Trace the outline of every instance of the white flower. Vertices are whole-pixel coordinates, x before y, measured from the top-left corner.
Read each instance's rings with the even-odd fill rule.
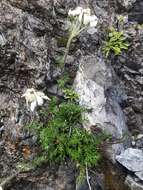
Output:
[[[32,102],[31,102],[30,106],[30,110],[33,112],[37,106],[37,101],[36,100]]]
[[[0,190],[4,190],[3,189],[0,185]]]
[[[98,19],[95,15],[91,15],[89,19],[89,23],[90,27],[96,27],[97,23],[98,23]]]
[[[74,10],[69,10],[69,11],[68,15],[74,17],[76,17],[81,24],[82,22],[85,26],[89,25],[91,27],[96,27],[97,23],[98,23],[98,19],[95,15],[91,15],[91,10],[89,8],[85,9],[82,8],[82,7],[78,7]]]
[[[74,16],[72,17],[79,16],[81,13],[82,15],[83,9],[82,7],[77,7],[76,9],[72,10],[70,9],[68,13],[69,16]]]
[[[88,25],[90,21],[90,15],[84,14],[83,24],[86,25]]]
[[[98,22],[98,18],[94,15],[90,15],[88,11],[86,14],[85,12],[83,19],[83,23],[85,26],[88,25],[91,27],[96,27],[96,26]]]
[[[46,100],[50,100],[43,92],[39,91],[37,91],[33,88],[29,89],[25,90],[27,91],[21,96],[24,97],[25,97],[26,102],[27,106],[30,106],[30,110],[33,112],[37,106],[42,106],[44,102],[44,98]]]
[[[91,11],[88,7],[87,9],[83,9],[83,13],[90,16],[91,15]]]

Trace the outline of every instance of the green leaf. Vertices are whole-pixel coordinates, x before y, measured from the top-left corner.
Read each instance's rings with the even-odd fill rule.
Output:
[[[129,45],[126,41],[126,37],[124,36],[124,32],[122,31],[119,32],[117,31],[113,28],[112,28],[108,36],[109,36],[109,37],[105,43],[104,44],[103,51],[106,57],[108,57],[111,52],[112,52],[116,55],[117,55],[121,54],[122,50],[127,50],[129,46]]]

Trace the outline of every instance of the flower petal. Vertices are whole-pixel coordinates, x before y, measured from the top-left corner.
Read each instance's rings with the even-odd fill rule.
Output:
[[[88,15],[89,17],[91,15],[91,11],[88,7],[87,9],[83,9],[84,14]]]
[[[37,96],[37,102],[39,106],[43,105],[43,98],[39,96]]]
[[[90,27],[96,27],[98,22],[96,19],[95,21],[91,21],[90,23]]]
[[[70,9],[68,13],[69,16],[73,16],[74,17],[80,15],[83,9],[82,7],[77,7],[76,9],[72,10]]]
[[[26,92],[21,96],[26,98],[25,99],[29,102],[31,102],[35,101],[36,98],[34,94],[34,90],[32,87],[31,89],[27,89]]]
[[[84,14],[83,24],[86,25],[88,25],[90,22],[90,16],[86,14]]]
[[[20,97],[25,97],[26,95],[26,93],[25,93]]]
[[[38,91],[37,90],[36,97],[39,96],[44,99],[49,100],[51,99],[42,92]]]
[[[50,100],[51,100],[48,96],[44,96],[43,99]]]
[[[35,109],[37,105],[37,102],[35,101],[33,101],[30,106],[30,110],[33,112]]]
[[[90,17],[90,21],[93,21],[98,20],[97,16],[95,15],[91,15]]]
[[[83,12],[81,12],[78,18],[78,19],[81,24],[83,17]]]

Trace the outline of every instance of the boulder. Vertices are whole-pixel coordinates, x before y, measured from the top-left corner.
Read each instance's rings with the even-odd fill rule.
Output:
[[[116,156],[117,161],[127,168],[129,170],[135,172],[143,171],[143,151],[139,149],[127,148],[129,149],[127,149],[121,154]]]
[[[113,72],[111,68],[105,64],[104,59],[97,56],[86,56],[81,58],[80,63],[79,72],[78,70],[77,75],[74,84],[75,91],[78,93],[79,97],[79,103],[84,106],[92,110],[91,112],[86,114],[87,120],[88,120],[85,124],[84,122],[84,127],[88,130],[90,130],[90,127],[93,126],[101,129],[107,133],[107,134],[111,134],[115,139],[122,138],[128,131],[125,123],[125,119],[119,104],[119,98],[118,89],[116,85],[114,86],[115,79],[113,79]],[[121,143],[112,145],[112,151],[108,151],[111,153],[109,153],[112,158],[113,161],[114,159],[115,154],[120,154],[123,149],[124,151],[124,147],[127,142],[125,139],[125,143]]]
[[[134,172],[137,177],[141,180],[143,180],[143,151],[140,149],[129,148],[127,149],[119,155],[116,156],[117,161],[122,165],[128,169],[130,171]]]

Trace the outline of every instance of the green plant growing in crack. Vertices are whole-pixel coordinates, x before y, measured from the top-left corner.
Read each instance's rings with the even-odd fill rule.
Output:
[[[123,50],[127,50],[129,46],[129,44],[126,40],[126,38],[123,31],[117,31],[113,28],[112,28],[109,33],[108,36],[107,40],[104,43],[103,51],[106,57],[108,57],[111,52],[112,52],[116,55],[120,55],[122,51]]]
[[[63,73],[62,78],[61,78],[57,80],[58,86],[59,88],[64,89],[67,82],[68,83],[70,79],[70,78],[67,72],[65,73]]]
[[[78,94],[70,87],[69,76],[65,75],[57,81],[59,87],[62,89],[64,97],[57,101],[55,98],[51,98],[49,103],[47,112],[43,112],[43,118],[47,117],[45,122],[37,121],[39,122],[34,121],[29,124],[28,128],[32,133],[36,134],[37,140],[40,147],[40,151],[39,156],[33,161],[34,167],[44,162],[53,163],[60,163],[67,160],[71,160],[75,165],[79,172],[78,182],[84,177],[87,176],[87,182],[89,182],[88,177],[88,168],[96,165],[101,156],[100,155],[98,149],[99,144],[103,140],[102,135],[94,135],[85,130],[82,126],[83,122],[87,119],[83,117],[88,110],[78,104]],[[98,21],[96,15],[91,15],[91,10],[87,8],[88,9],[83,9],[82,7],[78,7],[74,10],[69,10],[68,14],[71,20],[71,26],[69,30],[69,37],[67,42],[66,49],[64,56],[62,58],[61,56],[57,58],[57,62],[61,65],[63,61],[63,68],[65,65],[66,59],[69,52],[70,46],[74,38],[76,38],[83,30],[89,26],[92,27],[96,27]],[[20,167],[25,169],[25,166],[20,165]],[[90,182],[89,185],[90,188]]]
[[[51,99],[49,105],[49,109],[47,115],[50,115],[48,123],[44,124],[36,122],[31,124],[27,127],[37,134],[38,142],[41,147],[42,153],[40,157],[36,159],[33,163],[37,165],[44,161],[48,161],[50,163],[60,163],[69,159],[74,163],[79,171],[78,184],[82,180],[85,175],[86,177],[87,168],[95,166],[100,158],[100,155],[98,151],[98,146],[103,139],[101,135],[97,136],[90,133],[81,127],[83,122],[85,119],[81,114],[88,111],[73,101],[69,101],[58,104],[55,99]]]
[[[74,10],[69,10],[68,15],[69,16],[71,21],[71,25],[69,31],[69,37],[67,42],[66,49],[63,59],[63,63],[65,64],[67,56],[69,52],[70,46],[72,42],[72,40],[80,34],[83,30],[89,26],[92,27],[96,27],[98,20],[96,16],[95,15],[91,15],[91,10],[89,8],[85,9],[82,8],[82,7],[78,7]]]
[[[69,89],[70,88],[65,88],[63,91],[65,99],[70,100],[68,101],[73,101],[77,102],[79,98],[78,94],[71,88]]]

